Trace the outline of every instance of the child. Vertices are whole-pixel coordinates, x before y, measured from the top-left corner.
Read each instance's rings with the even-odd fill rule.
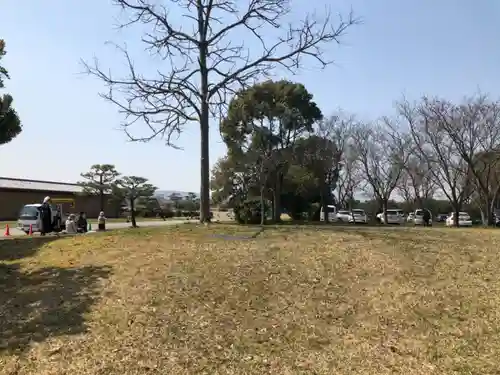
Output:
[[[105,223],[106,219],[103,211],[101,211],[97,220],[98,222],[98,230],[103,231],[105,230]]]

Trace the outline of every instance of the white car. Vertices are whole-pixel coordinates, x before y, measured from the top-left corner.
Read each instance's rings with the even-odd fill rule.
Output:
[[[337,220],[340,222],[349,222],[351,215],[350,211],[346,210],[341,210],[337,212]]]
[[[360,209],[353,209],[351,212],[349,219],[349,223],[361,223],[365,224],[368,222],[368,218],[364,210]]]
[[[459,226],[464,226],[468,227],[472,226],[472,221],[470,215],[466,212],[459,212],[458,222]],[[446,222],[446,226],[454,226],[454,223],[455,213],[453,212],[447,217]]]
[[[404,224],[405,220],[405,216],[402,210],[398,209],[390,209],[386,211],[387,215],[387,224]],[[380,223],[385,224],[384,213],[380,213],[376,216]]]
[[[424,216],[424,210],[422,209],[417,209],[414,214],[414,216],[413,223],[416,225],[424,225],[423,214]],[[428,210],[430,217],[429,221],[429,225],[432,225],[432,213]]]
[[[337,220],[337,214],[336,207],[333,205],[328,205],[328,216],[329,222],[336,222]],[[325,216],[324,212],[323,207],[321,207],[320,212],[320,221],[325,221]]]

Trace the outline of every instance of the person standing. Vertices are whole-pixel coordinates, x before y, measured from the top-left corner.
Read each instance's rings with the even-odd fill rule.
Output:
[[[103,231],[105,230],[105,226],[106,218],[103,211],[101,211],[99,215],[97,220],[98,222],[98,229],[99,231]]]
[[[41,229],[40,227],[41,235],[43,236],[47,233],[51,233],[52,231],[52,212],[50,204],[51,203],[51,199],[49,196],[45,197],[41,206],[39,207],[41,224]]]
[[[431,216],[429,210],[425,209],[423,211],[423,218],[424,226],[429,226],[430,224],[430,218]]]

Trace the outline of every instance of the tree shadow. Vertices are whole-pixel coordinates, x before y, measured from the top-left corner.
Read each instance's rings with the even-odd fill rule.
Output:
[[[0,264],[0,351],[7,351],[12,352],[25,350],[33,342],[40,342],[54,336],[84,333],[86,329],[84,314],[90,311],[91,306],[99,295],[99,285],[102,280],[108,278],[110,274],[110,267],[87,266],[79,268],[48,267],[28,272],[23,272],[18,264]]]
[[[16,238],[0,240],[0,261],[13,261],[18,260],[35,255],[42,246],[46,244],[59,239],[61,237],[55,236],[46,236],[42,237]]]

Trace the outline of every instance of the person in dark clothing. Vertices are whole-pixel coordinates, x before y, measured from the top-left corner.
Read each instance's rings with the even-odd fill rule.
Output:
[[[430,222],[430,212],[426,209],[424,209],[423,212],[423,218],[424,226],[429,226]]]
[[[79,233],[86,233],[88,230],[88,224],[85,213],[81,211],[77,220],[77,228]]]
[[[41,235],[43,236],[47,233],[53,232],[52,231],[52,211],[50,205],[51,201],[50,197],[46,196],[41,206],[39,207],[41,223],[41,229],[40,227]]]

